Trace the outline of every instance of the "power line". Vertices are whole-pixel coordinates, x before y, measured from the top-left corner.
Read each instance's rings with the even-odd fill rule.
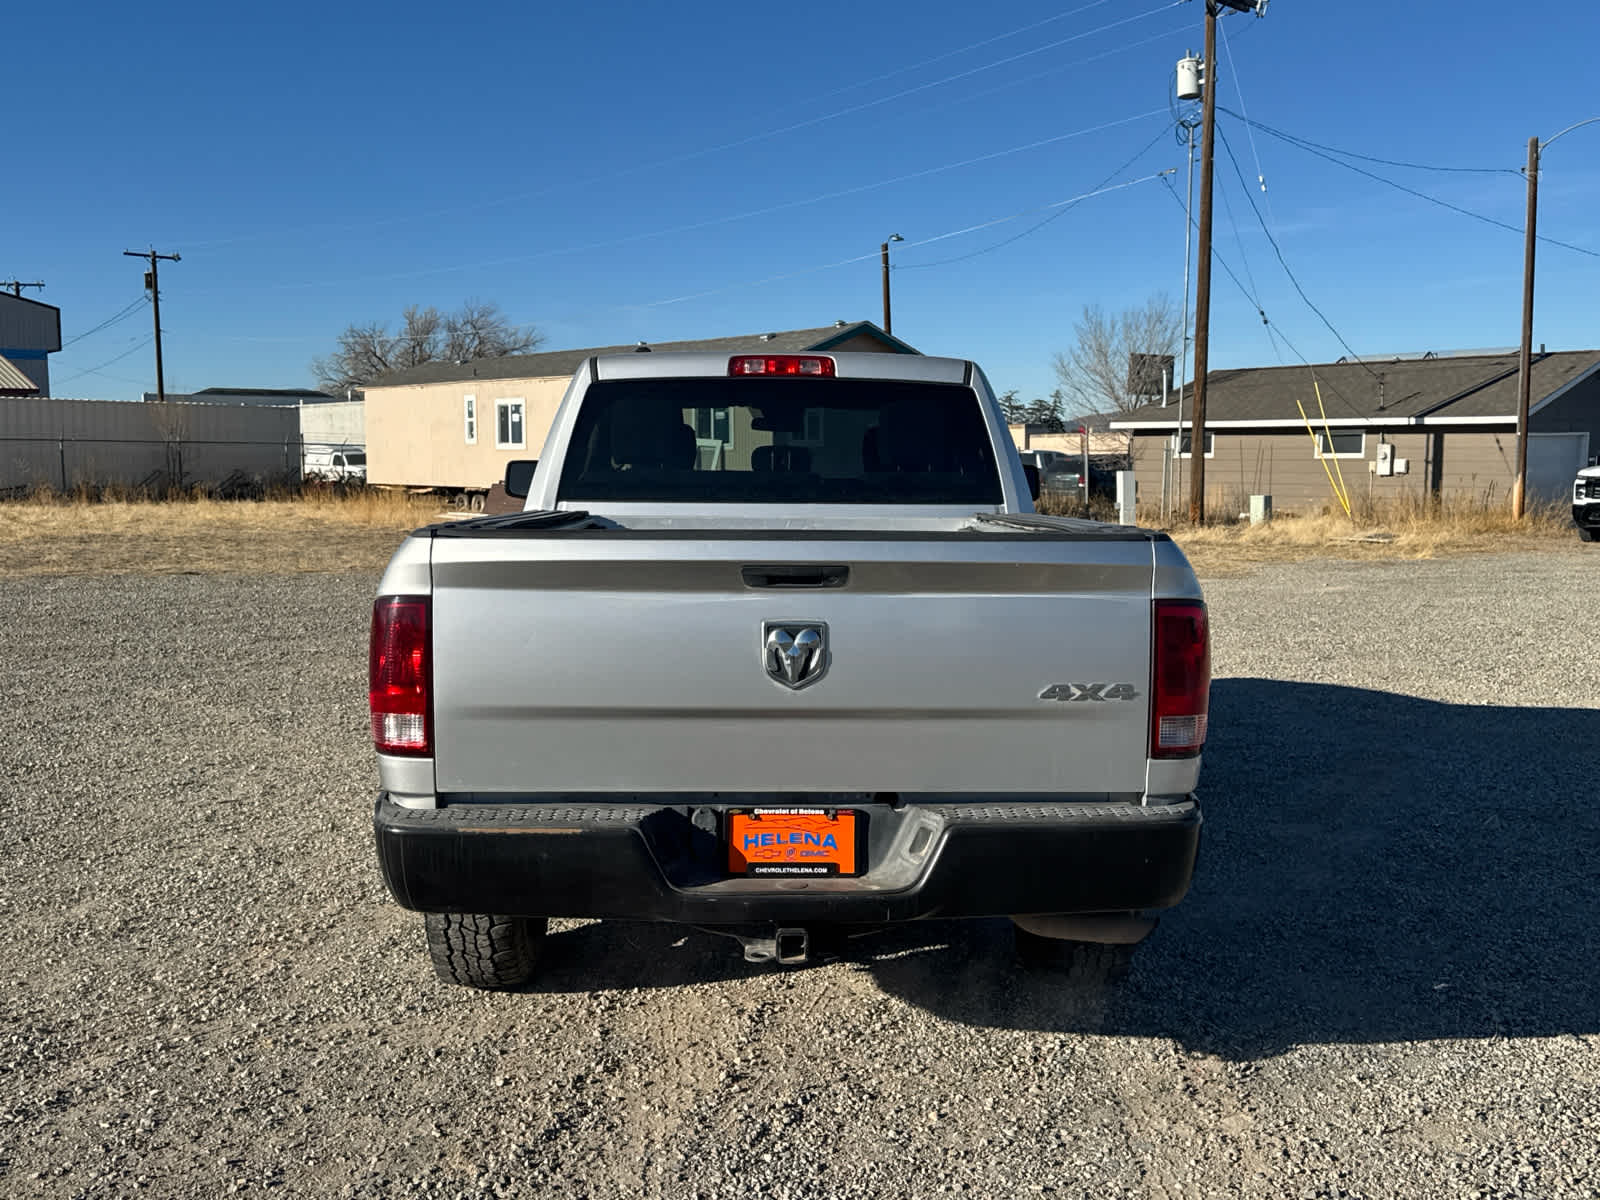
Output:
[[[1364,362],[1320,308],[1311,300],[1288,264],[1276,239],[1256,204],[1224,130],[1219,125],[1218,132],[1225,151],[1234,168],[1235,174],[1256,218],[1268,240],[1280,265],[1301,299],[1322,322],[1350,355],[1381,383],[1381,377]]]
[[[826,115],[787,125],[773,131],[752,135],[714,147],[681,155],[661,162],[628,169],[627,173],[636,173],[654,166],[722,152],[851,115],[1029,58],[1092,36],[1157,15],[1181,4],[1186,0],[1171,0],[1160,7],[1127,17],[975,67],[964,70],[937,80],[900,90],[887,96],[857,104]]]
[[[64,342],[62,346],[62,350],[133,315],[148,299],[144,296],[140,296],[117,313],[82,333],[78,334]]]
[[[1242,112],[1248,116],[1240,79],[1240,75],[1231,52],[1231,43],[1227,31],[1227,23],[1220,23],[1219,28],[1224,52],[1228,59],[1229,75],[1233,82]],[[1275,216],[1272,212],[1271,198],[1268,192],[1264,173],[1252,129],[1246,123],[1246,129],[1252,155],[1257,170],[1259,186],[1265,198],[1269,216],[1275,225]]]
[[[1485,174],[1489,175],[1506,174],[1520,177],[1520,172],[1512,168],[1492,168],[1429,164],[1384,158],[1338,148],[1315,142],[1300,135],[1290,133],[1219,106],[1220,110],[1252,127],[1272,136],[1302,147],[1314,149],[1341,156],[1384,165],[1440,173]]]
[[[1136,41],[1123,43],[1105,51],[1053,65],[1044,69],[1008,78],[1005,82],[965,94],[956,98],[916,109],[913,115],[924,116],[964,104],[1045,78],[1069,70],[1090,64],[1149,45],[1167,41],[1183,32],[1173,28]],[[878,122],[862,128],[876,128],[886,122]],[[901,122],[905,117],[891,117],[888,121]]]
[[[878,258],[879,251],[867,253],[820,265],[725,285],[699,292],[636,305],[621,306],[632,309],[653,308],[692,300],[741,288],[785,280]],[[1063,213],[1083,200],[1123,189],[1163,177],[1169,172],[1161,172],[1108,187],[1104,187],[1063,200],[971,226],[904,243],[907,249],[925,245],[970,233],[1023,217],[1046,208],[1063,207]]]
[[[495,208],[538,198],[573,187],[586,187],[722,153],[875,108],[1028,58],[1159,14],[1183,4],[1187,0],[1170,0],[1158,7],[937,79],[802,121],[789,123],[729,141],[641,163],[575,181],[564,181],[524,192],[513,193],[470,204],[356,224],[318,225],[190,243],[191,247],[210,247],[311,230],[374,229],[424,219]],[[1091,4],[1074,12],[1086,11],[1099,5]]]
[[[1419,190],[1415,189],[1336,157],[1332,154],[1302,139],[1254,122],[1257,128],[1317,157],[1412,196],[1489,225],[1521,235],[1525,232],[1521,227],[1460,206]],[[1538,240],[1591,257],[1600,258],[1599,251],[1539,234]],[[1246,119],[1224,108],[1229,115],[1241,120]],[[1422,169],[1439,170],[1450,169],[1433,167]],[[1417,164],[1398,164],[1413,166]]]
[[[674,236],[871,191],[994,160],[1134,123],[1164,114],[1164,110],[1153,110],[973,157],[872,182],[747,211],[581,245],[411,271],[336,280],[324,279],[272,286],[271,290],[345,286],[365,282],[382,282],[427,277],[525,262],[566,254],[582,253],[668,236]]]
[[[1274,326],[1259,299],[1245,284],[1224,257],[1213,246],[1212,257],[1255,310],[1268,334],[1270,340],[1275,337],[1281,339],[1312,373],[1313,379],[1317,379],[1315,366],[1290,340],[1282,331]],[[1353,415],[1363,417],[1368,415],[1329,381],[1328,388]],[[1166,182],[1168,192],[1177,206],[1188,215],[1188,209],[1168,178]],[[1273,352],[1277,353],[1275,341]],[[1190,217],[1190,225],[1195,221]]]
[[[87,374],[99,374],[103,368],[110,366],[151,345],[156,340],[153,332],[131,348],[94,367],[83,369],[63,378],[59,383],[64,383]]]
[[[1240,257],[1247,278],[1250,282],[1253,291],[1259,293],[1259,288],[1254,278],[1237,219],[1232,208],[1227,188],[1223,187],[1221,194],[1228,221],[1240,253]]]
[[[913,64],[906,65],[873,77],[819,94],[785,107],[797,107],[804,104],[826,99],[896,77],[1022,34],[1081,14],[1111,2],[1111,0],[1093,0],[1092,3],[1021,26],[1006,33],[992,36],[956,49],[950,50]]]
[[[921,269],[941,266],[963,261],[992,252],[1030,235],[1067,213],[1082,200],[1102,193],[1110,182],[1125,171],[1146,154],[1165,136],[1167,131],[1163,129],[1159,134],[1134,155],[1108,175],[1090,192],[1063,202],[1028,211],[1042,211],[1042,209],[1059,207],[1059,211],[1053,213],[1029,228],[1001,241],[967,254],[927,263],[903,264],[894,269]],[[994,224],[1018,218],[1028,214],[1020,213],[988,224]],[[1129,183],[1144,182],[1136,180]]]

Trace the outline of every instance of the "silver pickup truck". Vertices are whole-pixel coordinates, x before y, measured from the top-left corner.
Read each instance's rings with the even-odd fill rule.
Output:
[[[442,979],[485,988],[522,987],[532,978],[549,917],[681,921],[737,938],[751,961],[803,962],[828,934],[920,918],[1011,917],[1024,956],[1078,968],[1119,961],[1189,887],[1202,823],[1195,793],[1209,705],[1209,634],[1200,587],[1181,551],[1162,533],[1035,514],[1030,485],[988,381],[970,361],[880,354],[776,355],[644,353],[592,358],[575,373],[537,464],[513,464],[506,483],[525,511],[420,528],[402,544],[382,577],[371,626],[370,709],[380,780],[374,825],[381,869],[396,901],[424,914],[430,955]]]

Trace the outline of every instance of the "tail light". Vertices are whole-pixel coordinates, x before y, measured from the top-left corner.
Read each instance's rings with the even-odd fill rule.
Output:
[[[374,744],[380,753],[420,756],[431,754],[431,688],[430,601],[428,597],[401,596],[380,598],[374,606],[369,653],[369,703]]]
[[[729,360],[729,376],[792,376],[835,377],[835,361],[829,357],[803,355],[754,355],[750,356],[735,356]]]
[[[1156,600],[1154,607],[1153,624],[1150,758],[1183,758],[1199,754],[1207,734],[1210,671],[1208,622],[1206,608],[1201,602]]]

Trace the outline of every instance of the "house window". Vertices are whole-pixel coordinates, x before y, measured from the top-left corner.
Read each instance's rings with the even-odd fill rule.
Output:
[[[1363,458],[1365,432],[1330,432],[1325,430],[1316,432],[1316,458]]]
[[[694,427],[697,439],[704,441],[713,441],[727,444],[731,442],[729,408],[697,408],[692,410]]]
[[[1192,458],[1191,448],[1192,431],[1184,430],[1174,436],[1177,458]],[[1204,451],[1203,457],[1209,459],[1215,457],[1215,435],[1210,432],[1206,432],[1203,439]]]
[[[496,449],[525,449],[524,418],[524,402],[521,398],[496,400]]]
[[[477,424],[476,399],[474,395],[465,395],[464,400],[464,439],[466,444],[473,445],[477,443]]]
[[[804,427],[804,438],[805,442],[821,446],[824,440],[823,428],[824,412],[823,408],[809,408],[805,410]]]

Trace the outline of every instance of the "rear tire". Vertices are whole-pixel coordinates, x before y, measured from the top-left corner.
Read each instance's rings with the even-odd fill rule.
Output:
[[[489,990],[510,990],[524,986],[533,978],[539,951],[548,929],[548,919],[477,914],[431,913],[425,916],[426,939],[431,960],[440,981]]]
[[[1578,529],[1580,540],[1590,543],[1600,540],[1600,528],[1585,527],[1581,526]]]
[[[1116,984],[1127,978],[1131,970],[1132,956],[1137,945],[1096,943],[1044,937],[1014,926],[1015,941],[1018,957],[1026,969],[1061,976],[1072,982],[1093,985]]]

